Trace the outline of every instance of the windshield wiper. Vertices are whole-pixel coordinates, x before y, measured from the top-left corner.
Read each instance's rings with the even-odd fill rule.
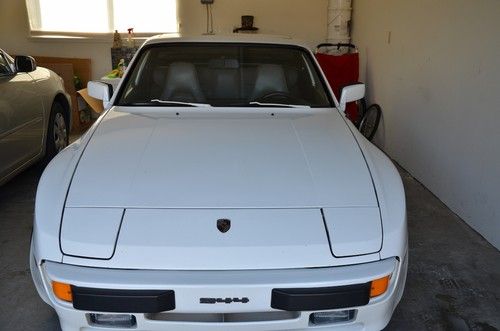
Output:
[[[249,102],[249,104],[248,105],[264,107],[271,107],[290,108],[311,108],[310,106],[306,105],[285,104],[275,103],[265,103],[254,101],[253,102]]]
[[[177,101],[167,100],[153,99],[150,102],[154,103],[158,103],[163,105],[172,106],[179,106],[198,107],[211,107],[211,105],[210,104],[198,103],[194,103]]]

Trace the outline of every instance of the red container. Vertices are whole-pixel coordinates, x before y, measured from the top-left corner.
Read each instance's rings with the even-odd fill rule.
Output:
[[[350,53],[335,55],[337,54],[328,54],[320,53],[319,49],[323,47],[347,47],[355,50],[355,46],[351,44],[340,44],[336,45],[332,44],[322,44],[318,46],[316,57],[321,67],[324,72],[331,87],[338,100],[340,96],[342,88],[348,85],[354,84],[359,82],[359,54],[357,51]],[[357,123],[360,119],[358,109],[356,103],[348,103],[346,109],[346,115],[353,123]]]

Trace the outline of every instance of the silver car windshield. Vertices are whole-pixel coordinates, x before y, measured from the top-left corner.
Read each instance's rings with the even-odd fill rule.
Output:
[[[204,43],[177,43],[169,45],[154,45],[141,51],[117,99],[117,105],[126,106],[159,106],[188,104],[193,106],[206,105],[217,107],[281,107],[288,108],[331,107],[332,103],[325,88],[325,84],[320,76],[309,52],[299,47],[292,46],[228,43],[224,44]]]

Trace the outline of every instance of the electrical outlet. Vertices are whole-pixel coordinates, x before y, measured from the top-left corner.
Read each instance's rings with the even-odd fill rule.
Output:
[[[213,4],[214,2],[214,0],[201,0],[201,3],[204,4]]]

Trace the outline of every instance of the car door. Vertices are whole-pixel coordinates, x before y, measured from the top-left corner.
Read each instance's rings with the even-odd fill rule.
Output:
[[[34,157],[40,154],[43,142],[43,108],[42,99],[37,93],[33,79],[28,73],[16,73],[11,59],[4,53],[0,50],[0,181]]]

